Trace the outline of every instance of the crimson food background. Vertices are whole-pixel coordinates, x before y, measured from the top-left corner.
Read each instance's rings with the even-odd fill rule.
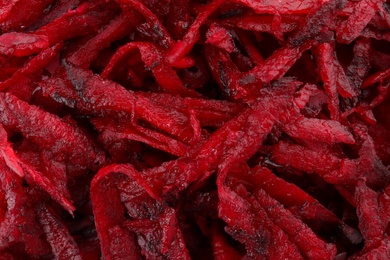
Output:
[[[234,259],[390,259],[390,171],[390,2],[382,0],[255,0],[94,0],[2,0],[0,7],[0,259]]]

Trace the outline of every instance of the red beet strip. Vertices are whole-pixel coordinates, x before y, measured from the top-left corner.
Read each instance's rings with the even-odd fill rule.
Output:
[[[212,0],[203,1],[187,0],[82,0],[4,0],[0,8],[0,259],[322,259],[390,259],[390,115],[390,2],[385,0],[329,1],[297,0],[286,1]]]

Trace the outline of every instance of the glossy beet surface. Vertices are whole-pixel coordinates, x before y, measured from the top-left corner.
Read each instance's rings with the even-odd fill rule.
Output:
[[[0,8],[0,259],[219,259],[319,259],[390,259],[390,1],[378,0],[114,0],[2,0]]]

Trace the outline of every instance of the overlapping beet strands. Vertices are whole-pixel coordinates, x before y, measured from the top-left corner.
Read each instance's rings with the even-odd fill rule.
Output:
[[[315,1],[215,0],[206,1],[174,0],[69,0],[6,0],[0,4],[0,259],[348,259],[390,259],[390,90],[390,2],[383,0],[344,1],[340,0]]]

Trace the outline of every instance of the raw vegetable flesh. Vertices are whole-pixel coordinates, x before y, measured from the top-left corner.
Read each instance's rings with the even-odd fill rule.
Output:
[[[390,0],[291,0],[287,1],[239,0],[4,0],[0,7],[0,259],[364,259],[390,259]]]

